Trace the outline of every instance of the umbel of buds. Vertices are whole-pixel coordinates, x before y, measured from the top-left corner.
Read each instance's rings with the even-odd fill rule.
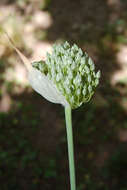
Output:
[[[72,109],[78,108],[80,106],[84,103],[88,102],[94,93],[95,89],[99,83],[100,74],[99,70],[96,74],[95,70],[95,66],[92,60],[88,55],[88,54],[83,52],[77,45],[69,46],[71,45],[67,42],[63,43],[65,44],[59,45],[54,45],[52,54],[47,53],[46,61],[32,62],[32,66],[38,70],[43,74],[51,81],[55,84],[58,90],[65,98],[67,102],[68,102]]]

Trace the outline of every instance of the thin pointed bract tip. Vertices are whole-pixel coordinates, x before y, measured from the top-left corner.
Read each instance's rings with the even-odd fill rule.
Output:
[[[11,47],[16,51],[22,61],[26,67],[28,71],[30,71],[32,67],[30,62],[28,58],[22,53],[21,52],[15,45],[12,39],[7,32],[7,30],[6,32],[3,28],[3,31],[7,38],[10,43]]]

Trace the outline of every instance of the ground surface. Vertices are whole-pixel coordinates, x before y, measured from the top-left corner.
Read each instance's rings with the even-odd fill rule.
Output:
[[[41,1],[27,0],[1,0],[0,5],[0,32],[2,28],[6,29],[22,52],[32,60],[38,60],[45,57],[46,51],[50,51],[53,43],[67,40],[72,43],[75,42],[85,51],[89,53],[95,62],[97,68],[101,70],[102,74],[101,81],[96,93],[91,102],[78,109],[73,111],[73,123],[77,180],[77,190],[127,190],[127,92],[127,12],[127,3],[123,0],[88,0],[84,1],[68,0]],[[64,119],[64,111],[61,106],[52,104],[48,102],[35,92],[33,92],[27,81],[27,74],[23,65],[15,53],[10,46],[5,36],[1,35],[0,38],[0,127],[0,190],[35,190],[60,190],[69,189],[69,183],[68,164],[66,135]]]

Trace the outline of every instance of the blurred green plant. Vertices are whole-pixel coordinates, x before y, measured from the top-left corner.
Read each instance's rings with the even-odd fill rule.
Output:
[[[126,189],[127,185],[126,177],[127,161],[127,160],[126,143],[121,143],[113,153],[110,158],[110,159],[107,160],[103,168],[101,169],[103,170],[102,174],[106,181],[106,179],[112,179],[110,180],[111,186],[114,190],[115,189],[117,188],[121,190],[122,189]]]
[[[50,5],[52,1],[53,0],[43,0],[41,5],[41,9],[44,10],[45,10],[49,9]]]

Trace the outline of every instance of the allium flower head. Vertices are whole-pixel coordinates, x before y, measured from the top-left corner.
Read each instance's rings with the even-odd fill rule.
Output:
[[[67,42],[63,43],[65,44],[59,45],[54,45],[52,54],[47,53],[47,57],[45,63],[44,61],[34,62],[33,61],[32,66],[38,70],[44,75],[54,84],[62,96],[65,97],[66,101],[70,104],[71,108],[74,109],[78,107],[83,103],[85,103],[89,101],[91,97],[94,93],[95,89],[99,83],[100,74],[99,70],[96,74],[95,70],[95,66],[92,60],[88,55],[88,54],[83,52],[77,45],[69,46],[71,45]]]
[[[88,55],[88,54],[83,52],[77,45],[69,46],[71,45],[67,42],[60,45],[54,45],[53,48],[52,54],[47,53],[46,61],[41,60],[41,61],[34,62],[31,64],[29,60],[16,48],[12,40],[5,31],[5,33],[11,45],[16,51],[21,59],[24,63],[27,69],[28,73],[28,78],[31,85],[35,91],[51,102],[61,104],[66,107],[66,106],[70,105],[72,109],[78,108],[80,106],[84,103],[88,102],[94,93],[95,89],[99,83],[100,71],[95,72],[95,66],[92,60]]]

